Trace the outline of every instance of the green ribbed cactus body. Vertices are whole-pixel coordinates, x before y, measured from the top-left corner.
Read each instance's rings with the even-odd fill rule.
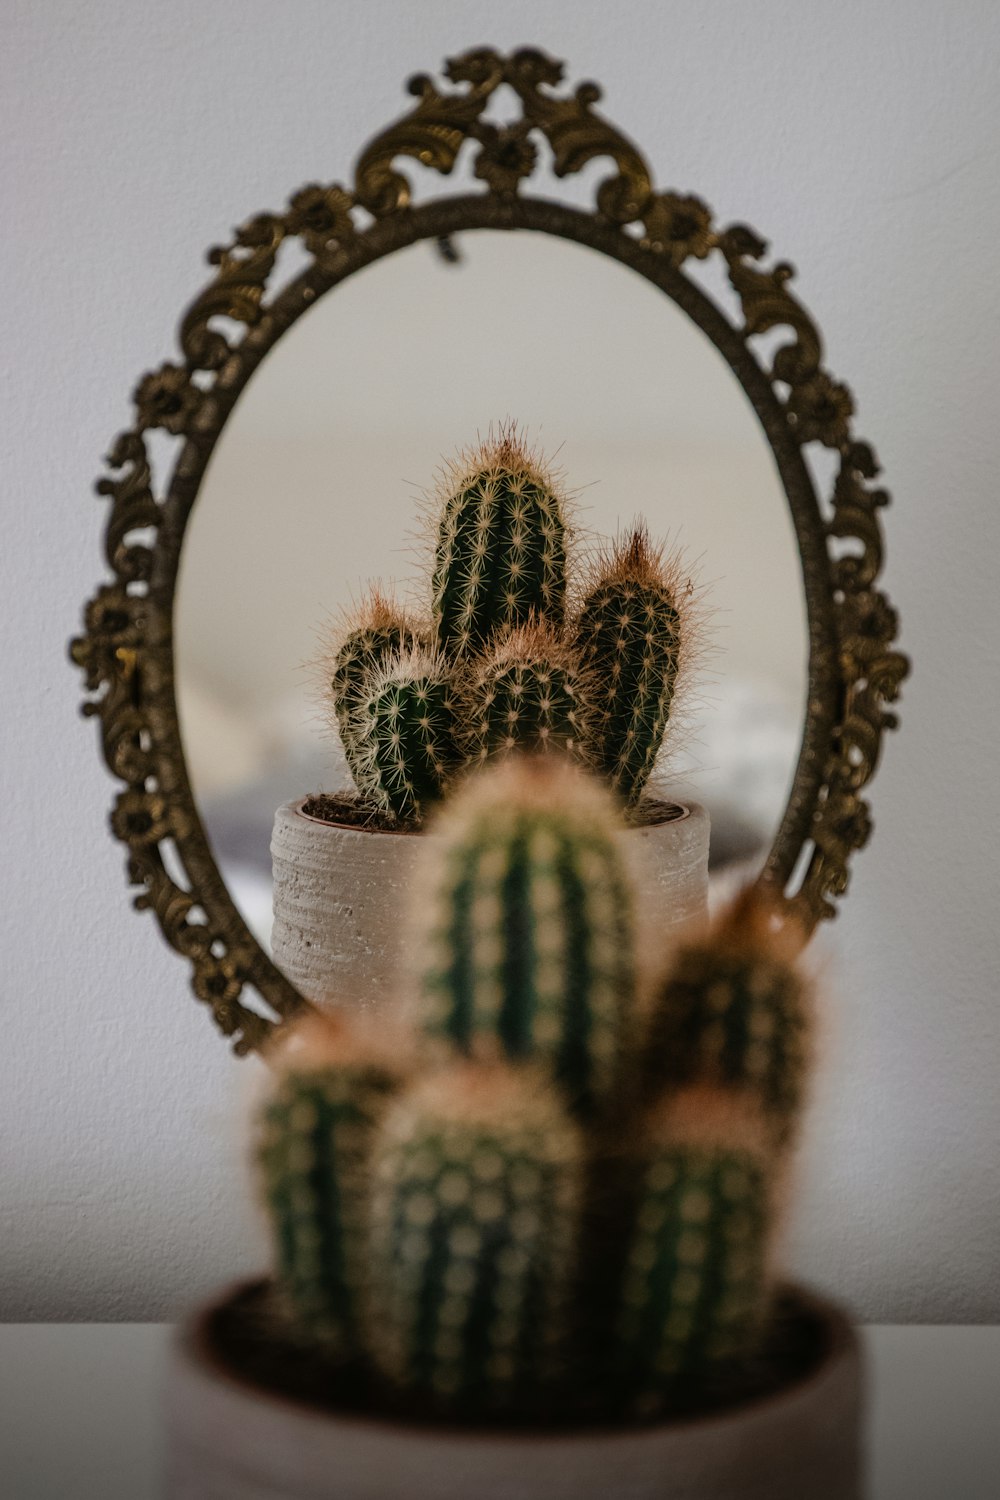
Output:
[[[759,1159],[737,1145],[708,1147],[667,1142],[651,1153],[640,1182],[621,1289],[621,1307],[614,1335],[614,1361],[622,1388],[634,1410],[647,1415],[726,1364],[739,1359],[754,1347],[768,1311],[770,1292],[765,1268],[771,1211],[767,1175]]]
[[[591,759],[627,804],[636,803],[653,769],[667,728],[680,660],[680,616],[667,588],[622,577],[599,583],[586,598],[574,628],[574,642],[583,670],[595,685],[591,710]]]
[[[710,943],[683,948],[654,1000],[644,1069],[651,1088],[702,1083],[740,1088],[754,1094],[783,1141],[797,1116],[802,1101],[809,1058],[809,1023],[806,986],[794,966],[748,951],[732,952]]]
[[[440,658],[421,649],[389,660],[381,672],[368,680],[368,696],[357,717],[358,768],[355,773],[360,790],[380,808],[403,822],[418,822],[442,796],[446,780],[456,765],[454,696],[449,673]]]
[[[471,791],[440,833],[437,871],[427,895],[429,932],[424,966],[419,978],[423,1025],[430,1033],[444,1036],[465,1052],[498,1042],[509,1059],[536,1057],[548,1066],[575,1111],[585,1114],[603,1103],[621,1080],[625,1051],[630,1042],[635,983],[632,895],[605,797],[570,768],[539,763],[509,767],[510,782],[500,772]],[[529,775],[529,797],[512,798],[507,788],[524,787],[523,775]]]
[[[260,1116],[257,1165],[272,1229],[277,1273],[292,1314],[303,1330],[342,1356],[358,1351],[362,1291],[366,1275],[366,1232],[370,1157],[375,1130],[398,1079],[384,1066],[355,1064],[289,1072],[280,1081]]]
[[[580,758],[584,735],[584,710],[575,671],[545,660],[503,660],[486,663],[465,696],[466,726],[463,742],[470,760],[481,761],[501,757],[514,752],[563,753]]]
[[[566,541],[560,501],[540,475],[517,462],[507,465],[501,456],[467,479],[447,500],[437,533],[432,584],[436,645],[448,656],[461,657],[484,647],[497,633],[525,623],[533,616],[561,624],[565,601]]]
[[[387,609],[379,604],[366,620],[344,638],[335,654],[330,685],[338,729],[348,765],[356,778],[365,758],[358,742],[360,713],[366,701],[372,675],[380,672],[390,658],[411,652],[420,645],[417,633],[402,618],[390,619]]]
[[[573,1273],[582,1169],[579,1137],[556,1099],[534,1078],[508,1068],[464,1066],[402,1096],[384,1120],[374,1162],[371,1226],[371,1348],[379,1368],[402,1390],[458,1415],[487,1415],[526,1411],[555,1379],[566,1356],[567,1311]]]

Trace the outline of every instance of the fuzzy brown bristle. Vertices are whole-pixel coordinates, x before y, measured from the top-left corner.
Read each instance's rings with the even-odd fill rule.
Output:
[[[526,663],[543,662],[568,670],[576,667],[576,657],[563,632],[557,629],[549,622],[534,616],[528,622],[512,629],[494,642],[484,659],[490,666],[501,667],[510,662]]]
[[[698,1083],[675,1092],[669,1091],[651,1108],[646,1128],[658,1139],[701,1150],[730,1149],[744,1150],[762,1160],[767,1160],[773,1152],[773,1132],[756,1096],[748,1090],[730,1089]]]
[[[805,947],[807,934],[803,926],[780,906],[776,896],[752,884],[743,888],[713,920],[710,936],[713,949],[726,955],[792,967]]]
[[[409,1073],[415,1063],[417,1044],[414,1032],[400,1019],[380,1011],[376,1021],[367,1014],[344,1011],[312,1012],[282,1033],[266,1059],[278,1074],[318,1071],[330,1067],[377,1066],[402,1077]]]

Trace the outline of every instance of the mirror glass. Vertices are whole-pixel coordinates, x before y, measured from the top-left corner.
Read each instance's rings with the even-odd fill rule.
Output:
[[[317,713],[312,668],[325,627],[373,578],[396,579],[402,595],[420,574],[420,499],[442,459],[509,418],[562,470],[583,530],[609,536],[641,515],[653,535],[683,549],[709,606],[709,655],[661,772],[666,793],[704,802],[712,817],[712,867],[719,879],[759,866],[778,827],[797,759],[806,701],[807,631],[800,567],[791,518],[770,448],[740,385],[709,341],[665,295],[629,269],[585,247],[538,234],[477,231],[455,237],[455,262],[430,243],[414,245],[357,273],[311,308],[268,354],[238,403],[212,458],[186,533],[175,605],[177,696],[192,787],[223,877],[255,935],[268,946],[271,896],[269,840],[277,804],[347,782],[342,755]]]

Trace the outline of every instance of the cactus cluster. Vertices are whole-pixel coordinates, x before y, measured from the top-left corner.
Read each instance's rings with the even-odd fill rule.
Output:
[[[602,550],[569,599],[567,503],[548,468],[509,428],[446,468],[436,500],[429,619],[413,621],[378,588],[370,592],[336,636],[321,665],[321,688],[362,800],[388,818],[413,825],[420,824],[456,773],[514,750],[561,753],[601,774],[628,807],[637,805],[663,743],[682,665],[690,655],[690,584],[682,585],[676,560],[665,562],[641,526]]]
[[[702,935],[688,939],[652,979],[655,966],[636,963],[633,889],[612,796],[593,777],[545,758],[524,758],[482,772],[450,800],[422,857],[413,962],[399,983],[402,1042],[389,1049],[340,1015],[313,1019],[277,1061],[277,1079],[262,1113],[258,1165],[273,1229],[278,1277],[291,1317],[336,1358],[372,1373],[414,1409],[471,1421],[591,1415],[654,1417],[741,1367],[756,1352],[769,1318],[776,1209],[803,1095],[808,1056],[808,992],[796,968],[795,942],[777,933],[759,897],[746,893]]]

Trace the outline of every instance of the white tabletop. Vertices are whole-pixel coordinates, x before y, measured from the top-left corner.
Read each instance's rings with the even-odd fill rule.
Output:
[[[161,1436],[159,1395],[166,1348],[172,1331],[169,1325],[34,1325],[0,1325],[0,1495],[5,1500],[160,1500]],[[871,1379],[869,1420],[870,1500],[997,1500],[1000,1495],[1000,1328],[876,1326],[863,1330]]]

